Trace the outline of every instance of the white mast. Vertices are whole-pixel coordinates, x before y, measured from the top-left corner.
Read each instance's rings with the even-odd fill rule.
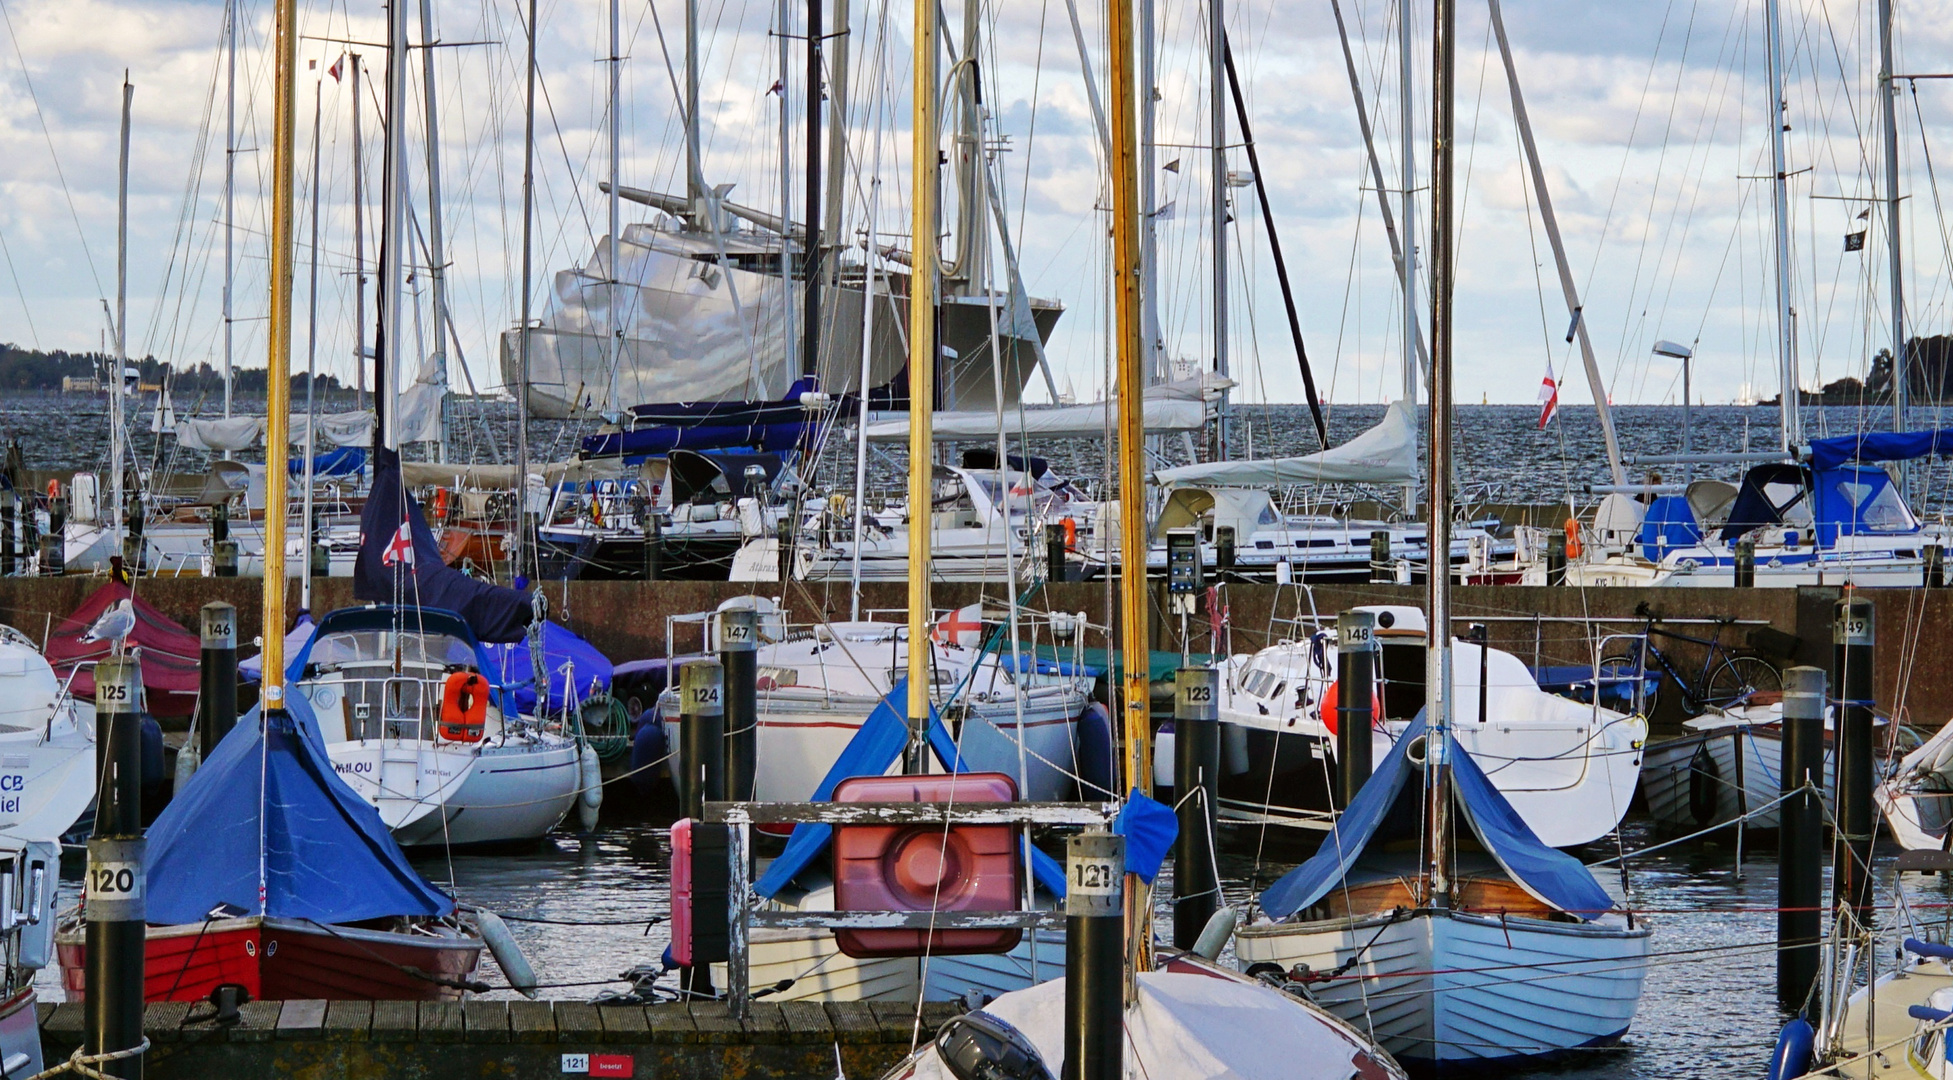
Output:
[[[1227,174],[1224,53],[1225,45],[1225,0],[1208,0],[1209,56],[1210,220],[1210,245],[1214,366],[1215,374],[1224,379],[1229,375],[1228,334],[1227,213]],[[1228,391],[1221,390],[1216,421],[1215,459],[1225,461],[1230,457]],[[1141,87],[1142,99],[1151,99],[1151,86]],[[1148,185],[1151,175],[1140,183]]]
[[[1880,56],[1879,86],[1884,143],[1887,235],[1893,390],[1893,431],[1905,431],[1909,388],[1907,384],[1908,370],[1899,212],[1899,169],[1895,106],[1896,87],[1893,80],[1893,42],[1894,20],[1893,0],[1879,0]],[[1900,474],[1902,492],[1909,474],[1903,469]]]
[[[232,416],[233,372],[234,203],[235,183],[236,14],[236,0],[227,0],[225,12],[227,71],[224,201],[224,271],[222,295],[223,344],[223,411],[226,418]]]
[[[124,446],[126,439],[124,416],[124,373],[127,361],[126,315],[127,277],[128,170],[133,87],[125,70],[119,147],[118,184],[118,225],[117,298],[115,318],[115,349],[114,370],[110,379],[112,503],[108,519],[114,523],[114,553],[122,553],[124,530]],[[137,565],[126,568],[132,575],[140,566],[140,552]]]
[[[620,153],[621,112],[620,69],[621,61],[618,0],[609,0],[609,99],[610,121],[608,128],[609,172],[607,253],[608,301],[606,307],[609,319],[610,341],[606,406],[609,411],[621,411],[619,380],[623,346],[623,326],[619,309]]]
[[[381,287],[381,321],[384,337],[380,385],[375,387],[376,399],[382,403],[382,444],[390,449],[399,450],[398,380],[404,343],[404,283],[407,243],[406,125],[405,112],[407,103],[406,6],[402,0],[394,0],[389,6],[387,120],[385,131],[387,149],[384,155]]]
[[[790,90],[791,0],[778,0],[777,11],[779,124],[780,268],[782,303],[780,330],[789,385],[799,371],[795,313],[796,294],[793,285],[792,236],[793,211],[789,98]],[[696,127],[696,67],[688,62],[688,89],[687,93],[688,139]],[[687,49],[695,53],[694,0],[687,0]],[[692,176],[701,176],[694,161]],[[693,202],[695,207],[701,195],[695,193]]]
[[[444,226],[441,199],[441,174],[434,60],[435,45],[430,0],[420,0],[419,18],[422,41],[422,66],[425,119],[425,145],[429,208],[427,236],[433,307],[433,365],[441,415],[437,460],[446,461],[448,456],[446,413],[449,382],[446,355],[448,309],[445,278]]]
[[[310,223],[310,260],[308,290],[307,390],[307,425],[303,451],[303,482],[300,535],[305,538],[302,548],[301,609],[310,612],[313,586],[311,568],[312,545],[318,541],[312,530],[314,506],[314,461],[318,421],[316,385],[317,301],[319,250],[320,150],[320,133],[322,113],[322,79],[315,85],[315,110],[313,130]]]
[[[353,173],[354,273],[355,341],[354,364],[357,408],[364,409],[367,366],[365,289],[366,281],[364,254],[364,189],[362,151],[360,84],[361,58],[359,53],[350,53],[350,73]]]
[[[1787,451],[1802,440],[1799,389],[1794,352],[1794,325],[1791,307],[1791,279],[1787,171],[1784,138],[1787,105],[1783,93],[1783,54],[1778,0],[1766,0],[1766,47],[1770,84],[1769,124],[1772,155],[1775,281],[1781,385],[1780,402],[1783,447]]]
[[[1414,42],[1412,0],[1399,0],[1399,68],[1400,186],[1405,243],[1401,265],[1402,322],[1400,335],[1402,400],[1414,409],[1418,394],[1418,366],[1416,343],[1420,337],[1417,306],[1418,292],[1416,202],[1416,169],[1414,147],[1414,88],[1412,52]],[[1414,480],[1405,484],[1406,511],[1414,509],[1417,499],[1417,485]]]

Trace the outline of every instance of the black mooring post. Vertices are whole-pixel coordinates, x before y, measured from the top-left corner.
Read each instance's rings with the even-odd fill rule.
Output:
[[[1044,526],[1044,534],[1046,553],[1046,581],[1051,582],[1063,582],[1067,580],[1067,564],[1064,528],[1062,524],[1049,523]]]
[[[230,539],[214,542],[212,556],[212,572],[214,577],[223,578],[235,578],[239,572],[239,541]]]
[[[1928,588],[1940,588],[1945,586],[1944,561],[1944,547],[1938,543],[1928,543],[1923,550],[1923,585]]]
[[[1342,613],[1338,618],[1336,750],[1337,754],[1337,810],[1345,809],[1373,772],[1372,734],[1376,718],[1374,714],[1376,664],[1378,645],[1375,635],[1375,612],[1351,611]]]
[[[1744,537],[1736,541],[1734,551],[1734,586],[1740,588],[1750,588],[1755,586],[1755,543],[1752,538]]]
[[[136,709],[141,677],[137,660],[115,656],[96,665],[98,803],[93,834],[89,843],[84,888],[86,922],[85,1052],[92,1055],[137,1048],[143,1040],[145,958],[144,847],[141,818],[141,728]],[[100,1069],[109,1076],[139,1079],[143,1074],[143,1055],[105,1062]]]
[[[1373,530],[1370,537],[1370,572],[1369,579],[1371,583],[1390,583],[1395,581],[1394,569],[1392,565],[1390,534],[1388,530]]]
[[[21,536],[20,553],[21,571],[30,576],[35,573],[34,560],[41,547],[41,541],[36,514],[37,502],[31,490],[23,498],[21,510]]]
[[[20,500],[14,491],[9,490],[0,495],[0,575],[13,576],[17,569],[16,546],[16,520],[19,515]]]
[[[1546,561],[1546,585],[1561,586],[1565,584],[1568,553],[1567,536],[1562,532],[1554,532],[1548,538]]]
[[[42,575],[57,576],[65,575],[65,529],[67,518],[67,499],[61,495],[49,499],[49,534],[42,539],[41,569]]]
[[[1800,1012],[1809,1001],[1818,974],[1821,931],[1823,826],[1822,819],[1823,719],[1827,678],[1823,669],[1800,665],[1784,671],[1783,716],[1780,770],[1781,792],[1788,797],[1779,809],[1778,1001],[1785,1012]]]
[[[1211,668],[1182,668],[1176,671],[1174,697],[1174,789],[1179,825],[1174,847],[1173,945],[1180,949],[1191,949],[1221,902],[1214,852],[1221,743],[1218,704],[1219,673]]]
[[[1074,836],[1068,840],[1066,916],[1065,1054],[1061,1080],[1124,1080],[1124,837],[1095,831]]]
[[[1837,602],[1833,627],[1836,712],[1835,813],[1841,844],[1834,845],[1833,894],[1835,908],[1849,904],[1863,926],[1871,919],[1872,883],[1870,860],[1875,822],[1873,811],[1873,685],[1874,616],[1871,601],[1851,596]]]
[[[655,509],[646,509],[643,521],[644,550],[643,555],[645,580],[650,581],[660,581],[663,577],[663,567],[664,545],[661,520]]]
[[[219,502],[211,508],[210,519],[210,534],[213,545],[229,539],[229,513],[228,502]]]
[[[682,666],[680,685],[680,719],[684,783],[679,785],[684,817],[692,818],[692,851],[693,909],[695,913],[726,912],[729,874],[726,825],[702,822],[704,803],[726,799],[724,690],[724,670],[717,660],[699,660]],[[709,963],[728,960],[729,920],[694,914],[693,965],[681,974],[681,987],[689,993],[705,997],[713,994]]]
[[[201,608],[201,631],[200,684],[198,729],[201,758],[207,762],[219,743],[235,725],[237,714],[237,678],[236,613],[234,605],[214,600]]]
[[[724,675],[725,785],[730,801],[748,801],[754,799],[757,757],[757,612],[751,609],[732,609],[719,613],[719,655]]]

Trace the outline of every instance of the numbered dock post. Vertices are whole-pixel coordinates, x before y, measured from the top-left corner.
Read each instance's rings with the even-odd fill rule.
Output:
[[[725,732],[726,776],[725,787],[732,801],[749,801],[754,798],[757,756],[757,643],[758,613],[750,609],[734,609],[719,612],[719,652],[725,687],[723,721]]]
[[[141,733],[136,707],[140,684],[139,664],[132,658],[110,658],[96,665],[97,773],[100,781],[94,831],[88,847],[84,889],[86,920],[85,1052],[92,1055],[136,1048],[143,1041],[145,920],[140,761]],[[114,1077],[139,1078],[144,1074],[142,1055],[105,1062],[101,1071]]]
[[[207,762],[219,743],[235,725],[237,713],[237,682],[236,609],[232,604],[216,600],[201,608],[201,675],[198,725],[200,757]]]
[[[1176,671],[1174,697],[1174,783],[1179,827],[1174,846],[1173,942],[1176,948],[1190,950],[1221,902],[1214,851],[1221,747],[1218,707],[1219,673],[1212,668],[1182,668]]]
[[[1870,860],[1875,824],[1873,809],[1873,685],[1874,614],[1870,600],[1854,597],[1838,601],[1835,611],[1833,680],[1836,696],[1835,816],[1842,843],[1834,845],[1833,894],[1835,908],[1849,904],[1862,925],[1871,917],[1872,883]]]
[[[1061,1080],[1124,1080],[1124,837],[1109,833],[1091,832],[1071,837],[1068,842],[1066,917],[1065,1054]]]
[[[1372,733],[1376,718],[1374,714],[1376,664],[1378,644],[1375,634],[1375,612],[1350,610],[1339,615],[1338,626],[1336,692],[1337,810],[1345,809],[1373,772]]]
[[[1821,855],[1824,841],[1822,819],[1823,720],[1827,677],[1823,669],[1801,665],[1784,671],[1783,718],[1780,771],[1782,793],[1788,797],[1779,808],[1778,998],[1781,1009],[1794,1012],[1804,1008],[1819,973],[1822,894]]]
[[[684,817],[692,819],[691,879],[693,884],[693,912],[727,911],[726,897],[729,874],[726,825],[702,822],[704,803],[726,800],[724,671],[718,660],[698,660],[682,666],[679,705],[684,784],[679,785]],[[681,986],[690,994],[711,996],[710,963],[725,960],[728,926],[702,914],[695,914],[693,929],[693,964],[681,976]]]
[[[1740,588],[1750,588],[1755,586],[1755,543],[1753,538],[1745,537],[1736,541],[1734,552],[1734,586]]]

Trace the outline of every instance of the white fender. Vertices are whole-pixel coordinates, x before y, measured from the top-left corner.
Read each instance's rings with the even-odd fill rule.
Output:
[[[173,782],[173,794],[182,794],[201,763],[200,752],[197,746],[196,732],[192,731],[190,740],[179,749],[175,762]]]
[[[603,799],[601,768],[599,759],[593,747],[586,742],[579,752],[579,783],[578,816],[585,832],[593,831],[598,823],[599,811]]]
[[[477,925],[490,952],[508,979],[511,987],[532,999],[537,996],[537,979],[531,966],[517,944],[504,921],[492,911],[476,907],[474,911]]]

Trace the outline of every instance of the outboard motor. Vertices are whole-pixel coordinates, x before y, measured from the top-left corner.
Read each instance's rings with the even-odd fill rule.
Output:
[[[935,1040],[935,1046],[942,1061],[956,1080],[1053,1080],[1053,1076],[1028,1038],[1010,1024],[991,1014],[977,1010],[951,1020],[940,1029]]]

